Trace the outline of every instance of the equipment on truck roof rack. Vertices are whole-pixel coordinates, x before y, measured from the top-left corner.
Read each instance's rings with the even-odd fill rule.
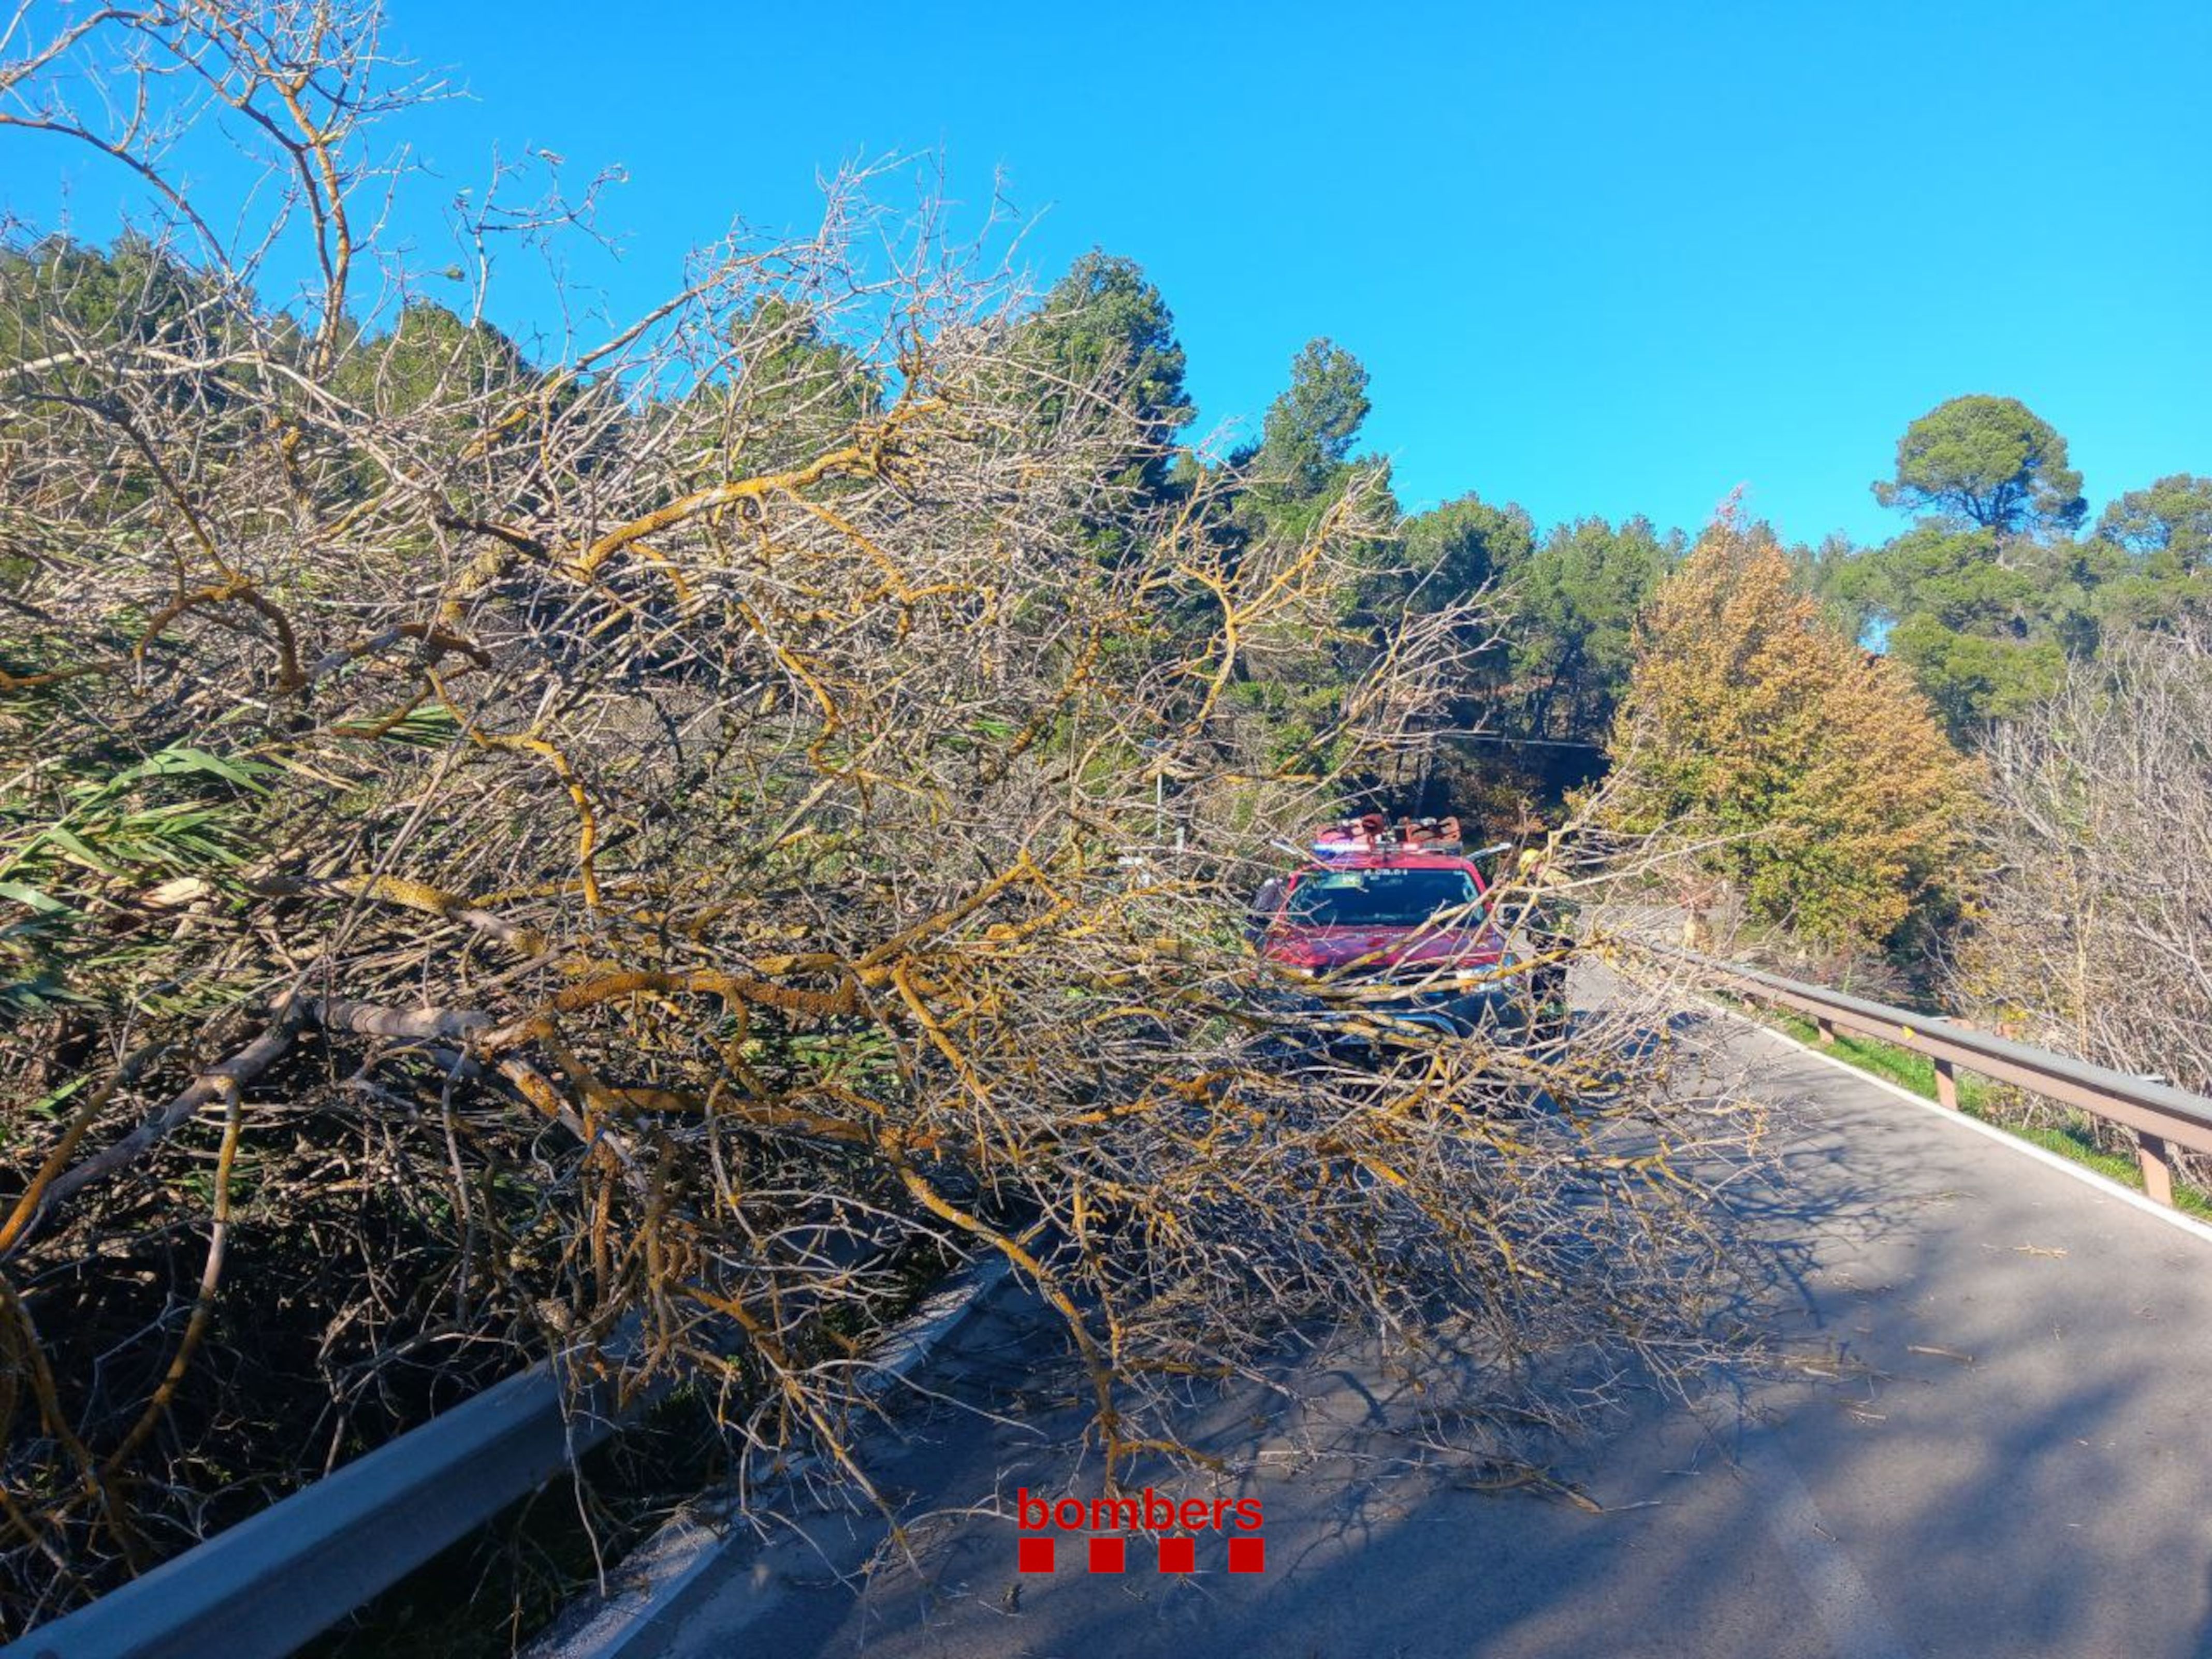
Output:
[[[1462,848],[1462,830],[1456,817],[1406,818],[1393,825],[1382,814],[1373,812],[1325,826],[1316,832],[1312,848],[1319,858],[1384,855],[1406,853],[1461,854]]]

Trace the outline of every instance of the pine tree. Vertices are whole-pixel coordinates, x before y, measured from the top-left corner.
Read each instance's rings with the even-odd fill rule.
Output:
[[[1919,907],[1955,889],[1975,792],[1976,766],[1949,744],[1929,705],[1899,664],[1859,648],[1824,618],[1817,601],[1796,587],[1787,557],[1771,538],[1727,518],[1717,523],[1656,599],[1610,745],[1625,787],[1619,820],[1626,830],[1719,839],[1703,860],[1740,889],[1752,914],[1826,942],[1893,940]]]

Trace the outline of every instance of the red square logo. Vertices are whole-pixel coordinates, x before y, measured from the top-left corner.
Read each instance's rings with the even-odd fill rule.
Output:
[[[1049,1535],[1020,1537],[1018,1548],[1018,1571],[1023,1573],[1052,1573],[1054,1569],[1054,1540]]]
[[[1089,1571],[1093,1573],[1120,1573],[1125,1571],[1125,1540],[1119,1537],[1093,1537],[1089,1541]]]
[[[1159,1570],[1164,1573],[1190,1573],[1195,1571],[1194,1540],[1189,1537],[1163,1538],[1159,1543]]]
[[[1264,1540],[1259,1536],[1231,1538],[1228,1546],[1228,1571],[1232,1573],[1259,1573],[1264,1571]]]

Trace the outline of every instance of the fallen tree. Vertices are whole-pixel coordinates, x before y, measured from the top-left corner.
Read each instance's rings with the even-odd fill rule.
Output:
[[[1734,1261],[1697,1168],[1750,1127],[1724,1103],[1672,1090],[1663,985],[1620,997],[1566,1045],[1441,1042],[1380,1066],[1282,1063],[1285,1026],[1237,922],[1270,849],[1424,737],[1482,622],[1475,599],[1382,629],[1346,622],[1389,542],[1376,491],[1357,484],[1286,540],[1237,524],[1235,467],[1189,464],[1127,392],[1127,362],[1054,357],[1024,291],[927,209],[893,218],[860,176],[837,182],[815,235],[709,246],[666,305],[536,366],[486,322],[492,242],[572,222],[576,204],[478,200],[461,228],[468,307],[429,308],[359,206],[389,179],[375,136],[412,96],[379,56],[374,13],[286,5],[83,11],[0,69],[11,140],[90,145],[145,185],[149,232],[104,252],[46,238],[7,249],[0,404],[0,739],[6,1195],[0,1204],[0,1607],[16,1629],[71,1606],[550,1347],[590,1355],[622,1325],[621,1382],[690,1376],[718,1400],[743,1472],[805,1447],[866,1492],[850,1445],[865,1358],[823,1312],[881,1301],[914,1254],[1003,1255],[1059,1313],[1088,1376],[1105,1478],[1175,1441],[1177,1393],[1314,1324],[1367,1331],[1413,1365],[1450,1346],[1483,1356],[1494,1403],[1569,1419],[1601,1397],[1546,1395],[1540,1359],[1629,1352],[1678,1379],[1707,1359]],[[167,159],[197,101],[235,112],[269,170],[241,219],[193,196]],[[1344,692],[1322,730],[1276,728],[1253,688],[1326,670]],[[67,98],[88,60],[148,94],[80,111]],[[256,298],[282,247],[316,278],[283,307]]]

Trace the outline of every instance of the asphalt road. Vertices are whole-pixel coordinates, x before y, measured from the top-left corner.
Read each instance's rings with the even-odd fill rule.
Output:
[[[1785,1186],[1759,1224],[1775,1242],[1795,1352],[1813,1374],[1687,1407],[1650,1396],[1561,1471],[1602,1513],[1551,1496],[1487,1494],[1443,1468],[1379,1477],[1371,1462],[1390,1402],[1376,1378],[1320,1369],[1299,1379],[1306,1409],[1293,1433],[1279,1400],[1255,1395],[1220,1401],[1204,1431],[1238,1466],[1220,1491],[1264,1503],[1265,1571],[1227,1574],[1218,1540],[1200,1541],[1195,1574],[1167,1577],[1138,1543],[1123,1575],[1091,1574],[1067,1540],[1051,1577],[1015,1573],[1014,1490],[1090,1495],[1097,1483],[1065,1448],[1071,1382],[1036,1365],[1037,1316],[1018,1297],[998,1297],[948,1346],[929,1379],[949,1394],[991,1404],[995,1419],[942,1407],[910,1413],[878,1466],[916,1514],[999,1492],[1006,1514],[939,1515],[915,1530],[916,1559],[852,1581],[882,1536],[873,1522],[825,1513],[766,1544],[714,1551],[618,1646],[623,1658],[838,1655],[1005,1656],[1666,1656],[1892,1659],[1905,1656],[2212,1656],[2212,1243],[1765,1036],[1744,1031],[1771,1097],[1788,1109]],[[1176,1496],[1214,1496],[1205,1480],[1180,1482]]]

